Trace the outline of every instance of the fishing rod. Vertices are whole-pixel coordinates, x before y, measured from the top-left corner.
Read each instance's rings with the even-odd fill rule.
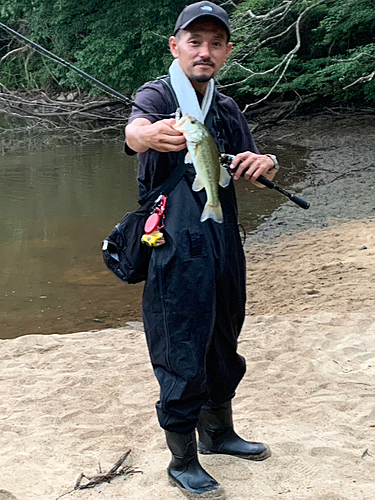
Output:
[[[6,32],[22,41],[29,46],[38,52],[74,71],[90,81],[107,93],[115,97],[126,104],[134,106],[144,113],[150,115],[159,117],[161,115],[151,113],[139,105],[129,98],[108,86],[82,70],[49,51],[16,31],[0,22],[0,28],[3,28]]]
[[[276,185],[276,184],[265,177],[266,176],[261,175],[255,180],[260,183],[269,188],[269,189],[273,189],[288,197],[289,199],[300,207],[304,209],[308,209],[310,207],[310,203],[300,198],[295,195],[290,193]],[[228,154],[222,154],[220,160],[222,164],[229,172],[232,176],[235,173],[236,169],[230,169],[230,163],[234,160],[235,156]],[[242,176],[245,175],[243,171]]]

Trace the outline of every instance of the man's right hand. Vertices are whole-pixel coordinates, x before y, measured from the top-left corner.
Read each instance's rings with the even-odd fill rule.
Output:
[[[152,123],[148,120],[144,118],[137,118],[125,128],[126,140],[129,147],[139,153],[147,151],[150,148],[160,152],[177,152],[186,148],[186,141],[183,135],[172,127],[176,123],[176,119],[165,119]]]

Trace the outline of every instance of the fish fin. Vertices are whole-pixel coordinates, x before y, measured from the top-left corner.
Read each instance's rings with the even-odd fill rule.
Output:
[[[231,177],[228,171],[222,165],[220,169],[220,174],[219,185],[224,188],[228,186],[230,182],[231,178]]]
[[[185,163],[193,163],[192,160],[190,152],[188,151],[185,157],[184,162]]]
[[[209,205],[208,202],[207,202],[202,213],[200,221],[203,222],[208,219],[210,218],[214,220],[215,222],[219,223],[223,223],[223,215],[221,205],[219,202],[216,206],[212,205]]]
[[[192,190],[196,192],[197,192],[203,189],[204,187],[203,181],[202,181],[201,177],[198,176],[198,174],[196,174],[192,187]]]

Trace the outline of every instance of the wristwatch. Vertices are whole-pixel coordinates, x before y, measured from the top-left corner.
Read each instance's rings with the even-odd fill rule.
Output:
[[[274,163],[274,167],[272,168],[275,168],[277,170],[281,169],[276,156],[272,154],[264,154],[267,156],[272,159]]]

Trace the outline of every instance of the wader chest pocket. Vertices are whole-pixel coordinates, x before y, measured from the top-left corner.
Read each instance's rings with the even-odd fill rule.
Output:
[[[195,229],[193,230],[186,230],[183,240],[184,248],[184,253],[187,258],[198,258],[202,256],[203,250],[203,235],[201,229]]]

